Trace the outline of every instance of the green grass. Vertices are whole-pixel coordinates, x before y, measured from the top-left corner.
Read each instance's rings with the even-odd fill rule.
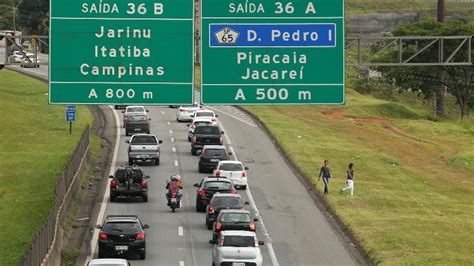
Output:
[[[322,190],[323,182],[317,182],[316,170],[325,158],[329,160],[336,177],[330,183],[330,194],[325,198],[346,225],[360,241],[372,260],[378,264],[387,265],[472,265],[474,250],[474,118],[463,121],[432,121],[430,108],[421,104],[423,101],[410,94],[401,95],[398,103],[390,102],[359,94],[347,89],[347,105],[342,107],[314,107],[310,106],[270,107],[246,107],[264,122],[282,145],[289,157],[313,182],[318,189]],[[349,162],[355,163],[355,198],[348,198],[346,194],[339,195],[338,190],[345,185],[345,171]]]
[[[0,146],[0,218],[0,265],[15,265],[47,217],[52,206],[56,181],[76,145],[85,126],[92,123],[92,115],[87,107],[80,105],[77,109],[77,120],[73,126],[73,134],[69,135],[69,125],[65,120],[65,106],[48,104],[47,85],[41,82],[4,69],[0,71]]]

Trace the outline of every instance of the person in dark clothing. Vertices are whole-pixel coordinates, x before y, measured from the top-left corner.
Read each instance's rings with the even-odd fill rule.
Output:
[[[354,177],[353,163],[350,163],[347,170],[347,181],[346,181],[348,186],[346,187],[341,189],[341,193],[348,189],[350,190],[350,195],[352,198],[354,191],[354,185],[353,181]]]
[[[329,179],[332,177],[330,168],[328,160],[324,160],[324,164],[320,169],[319,177],[318,180],[319,181],[321,177],[323,178],[324,186],[324,194],[327,194],[328,192],[328,187]]]

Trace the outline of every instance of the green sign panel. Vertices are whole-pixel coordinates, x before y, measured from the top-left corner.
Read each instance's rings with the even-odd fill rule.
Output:
[[[201,30],[202,41],[201,50],[201,79],[202,83],[201,99],[204,104],[260,105],[265,104],[344,104],[345,99],[344,86],[345,77],[344,60],[344,0],[202,0],[201,13],[202,17]]]
[[[63,104],[187,104],[193,103],[193,94],[194,66],[193,62],[194,32],[194,0],[154,0],[150,1],[136,0],[115,1],[111,0],[52,0],[50,22],[50,76],[49,91],[50,103]]]

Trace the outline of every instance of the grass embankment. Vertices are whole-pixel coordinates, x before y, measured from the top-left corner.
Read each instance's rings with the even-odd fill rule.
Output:
[[[313,107],[309,106],[295,107],[246,107],[266,124],[292,160],[314,182],[320,191],[323,185],[321,180],[318,184],[316,174],[324,159],[329,159],[336,178],[330,181],[330,194],[325,198],[347,226],[360,241],[374,262],[386,265],[473,265],[474,247],[474,119],[462,122],[432,122],[429,108],[416,105],[412,94],[404,94],[413,103],[406,105],[377,99],[347,90],[347,105],[343,107]],[[348,198],[346,194],[339,194],[339,189],[345,186],[345,171],[349,162],[355,163],[355,198]]]
[[[76,145],[85,126],[92,123],[93,116],[87,107],[81,105],[77,109],[77,120],[73,126],[73,134],[69,135],[69,125],[65,120],[65,105],[48,105],[47,85],[41,82],[5,69],[0,71],[0,208],[0,265],[15,265],[49,214],[54,198],[55,184],[62,169],[66,164]]]

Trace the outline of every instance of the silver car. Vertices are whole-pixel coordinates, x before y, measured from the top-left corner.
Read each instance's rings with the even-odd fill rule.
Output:
[[[261,252],[259,246],[264,244],[263,241],[258,241],[255,232],[245,231],[222,231],[217,239],[218,240],[209,240],[210,243],[214,244],[212,255],[212,265],[220,265],[223,263],[228,263],[234,266],[244,266],[250,263],[253,265],[262,266],[263,257]]]
[[[193,105],[185,105],[179,106],[179,107],[176,114],[176,119],[178,122],[191,121],[193,120],[192,114],[193,115],[195,111],[199,110],[203,107],[202,106],[196,103]]]

